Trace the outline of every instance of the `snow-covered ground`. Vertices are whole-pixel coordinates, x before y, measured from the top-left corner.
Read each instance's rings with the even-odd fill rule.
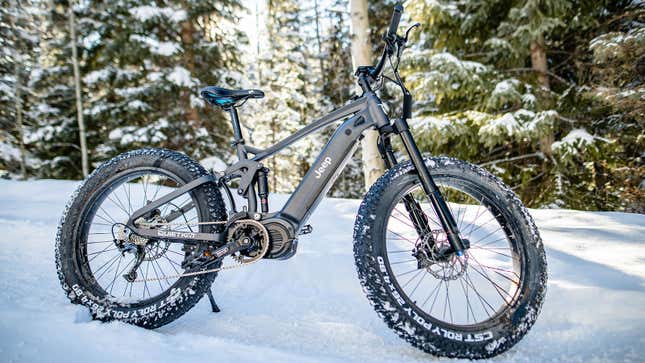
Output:
[[[301,238],[298,256],[286,261],[266,261],[238,270],[222,273],[214,285],[215,298],[223,311],[213,315],[206,298],[178,321],[152,332],[120,323],[102,323],[90,320],[83,308],[70,304],[59,286],[53,261],[55,230],[64,205],[77,183],[61,181],[0,182],[0,362],[194,362],[399,362],[432,361],[436,359],[417,350],[395,336],[375,314],[361,290],[354,267],[352,252],[352,227],[359,200],[325,199],[311,220],[315,233]],[[645,358],[645,215],[583,212],[564,210],[532,210],[547,248],[550,278],[546,301],[541,315],[531,332],[509,352],[492,360],[498,362],[643,362]]]

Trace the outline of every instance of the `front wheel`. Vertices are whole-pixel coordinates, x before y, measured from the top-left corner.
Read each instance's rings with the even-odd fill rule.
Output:
[[[416,347],[438,356],[474,359],[492,357],[509,349],[527,333],[537,317],[545,294],[547,277],[545,253],[536,226],[517,196],[496,177],[479,167],[456,159],[442,157],[426,159],[426,164],[449,207],[463,238],[469,241],[470,246],[462,256],[442,253],[450,249],[446,234],[419,183],[414,167],[409,163],[399,164],[382,176],[370,189],[360,207],[354,229],[354,252],[359,278],[376,311],[398,335]],[[416,221],[410,207],[420,209],[428,224],[423,230]]]

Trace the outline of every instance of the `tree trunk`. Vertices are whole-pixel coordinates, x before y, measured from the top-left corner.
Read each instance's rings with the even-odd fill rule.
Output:
[[[548,69],[544,38],[540,36],[530,44],[531,63],[533,68],[538,74],[538,81],[541,86],[547,89],[549,89]],[[552,151],[551,146],[554,141],[554,136],[550,131],[540,139],[540,151],[548,156],[552,155]]]
[[[549,87],[549,81],[547,71],[548,71],[546,53],[545,49],[544,38],[540,36],[530,44],[530,50],[532,67],[538,74],[538,81],[540,85],[548,89]]]
[[[315,16],[316,34],[318,53],[319,66],[320,70],[322,85],[324,86],[326,82],[326,74],[324,68],[323,60],[322,55],[322,45],[320,31],[320,20],[318,0],[315,0],[314,3]]]
[[[77,48],[75,21],[73,7],[73,3],[71,3],[69,9],[69,28],[71,40],[72,56],[72,61],[74,77],[76,101],[77,116],[77,120],[79,131],[79,137],[81,153],[82,167],[83,178],[88,177],[88,154],[87,150],[85,126],[83,116],[83,110],[81,94],[80,75]]]
[[[352,42],[351,46],[353,66],[355,70],[358,66],[367,65],[372,65],[374,61],[372,58],[371,49],[369,38],[369,23],[366,0],[350,0],[351,28]],[[364,137],[361,143],[362,149],[362,156],[364,172],[365,188],[368,189],[375,182],[378,177],[384,173],[385,168],[377,147],[378,133],[376,130],[369,130],[364,133]]]
[[[18,40],[18,32],[14,18],[10,16],[11,29],[15,32],[16,40],[14,47],[15,54],[14,57],[14,74],[15,78],[14,85],[14,96],[16,115],[16,127],[18,143],[20,151],[20,169],[22,178],[26,180],[26,153],[24,144],[23,129],[22,100],[20,71],[22,63],[20,59],[21,57],[18,48],[19,47]],[[20,11],[18,7],[20,3],[16,2],[12,4],[16,13]]]
[[[191,18],[189,18],[180,26],[182,27],[181,34],[182,45],[184,49],[183,57],[184,64],[192,76],[195,71],[195,61],[193,48],[194,40],[194,26]],[[188,114],[188,121],[197,127],[201,126],[198,110],[191,105],[191,90],[185,90],[181,96],[185,108]],[[182,2],[184,9],[188,9],[190,5],[184,2]]]

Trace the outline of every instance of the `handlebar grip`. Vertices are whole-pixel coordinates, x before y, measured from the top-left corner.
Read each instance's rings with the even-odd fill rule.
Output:
[[[392,37],[395,35],[398,28],[401,17],[403,11],[403,7],[401,4],[397,4],[394,8],[394,12],[393,12],[391,20],[387,34],[387,37]]]

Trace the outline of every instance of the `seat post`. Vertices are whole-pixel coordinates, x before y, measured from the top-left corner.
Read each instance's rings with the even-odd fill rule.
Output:
[[[245,142],[242,136],[240,124],[238,115],[236,107],[232,105],[224,109],[229,112],[232,121],[234,138],[233,145],[236,149],[238,158],[240,160],[244,160],[248,158],[244,143]]]

